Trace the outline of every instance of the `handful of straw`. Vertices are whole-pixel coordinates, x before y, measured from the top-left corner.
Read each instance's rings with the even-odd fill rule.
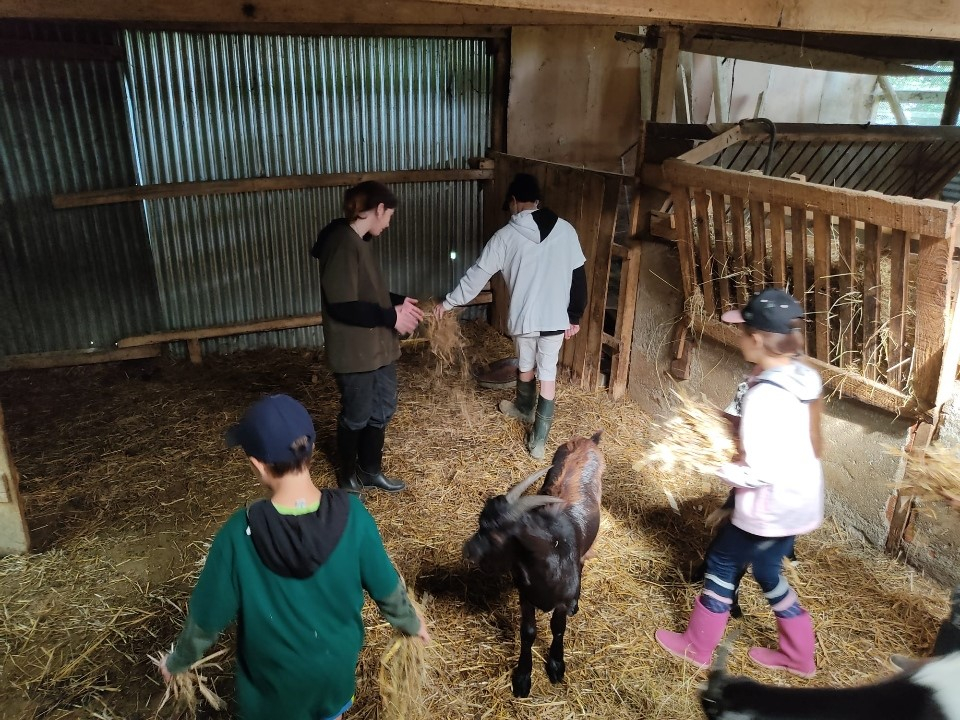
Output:
[[[210,680],[202,672],[211,668],[222,670],[222,666],[215,661],[227,653],[228,649],[224,648],[201,659],[192,665],[187,671],[172,675],[171,681],[167,685],[164,695],[157,710],[156,717],[169,700],[186,712],[188,717],[195,719],[199,703],[198,693],[207,701],[214,710],[221,710],[226,704],[216,693]],[[164,656],[159,653],[148,657],[158,669],[164,661]]]
[[[894,450],[893,454],[908,458],[908,462],[905,477],[897,485],[897,489],[906,494],[913,495],[925,500],[944,502],[954,510],[960,511],[960,459],[955,448],[929,447],[921,454],[909,454],[900,449]]]
[[[711,473],[721,464],[730,461],[736,450],[731,436],[729,424],[716,407],[704,402],[698,402],[677,391],[671,391],[679,402],[676,409],[677,414],[662,426],[664,437],[652,446],[642,459],[634,464],[634,469],[639,471],[652,465],[664,472],[684,470],[705,474]]]
[[[426,302],[421,305],[424,312],[423,327],[424,334],[429,343],[430,350],[437,360],[436,374],[441,374],[445,367],[453,367],[457,362],[461,362],[462,370],[466,371],[467,364],[464,349],[466,345],[458,319],[459,312],[455,310],[444,313],[443,317],[438,320],[433,314],[433,309],[437,303],[433,302]]]
[[[417,718],[426,718],[429,714],[426,701],[426,692],[430,677],[430,656],[435,652],[416,637],[398,636],[384,653],[379,663],[378,680],[382,708],[378,717],[382,720],[413,720]],[[423,613],[420,606],[411,599],[422,619]]]

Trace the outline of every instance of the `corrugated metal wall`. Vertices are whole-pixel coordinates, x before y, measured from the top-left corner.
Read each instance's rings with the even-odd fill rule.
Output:
[[[466,167],[467,157],[482,155],[488,145],[492,63],[483,40],[283,37],[142,32],[124,32],[118,39],[127,56],[125,63],[0,58],[0,303],[0,350],[3,354],[109,345],[124,335],[318,312],[319,273],[308,251],[321,225],[339,215],[342,188],[182,198],[57,211],[50,204],[51,194],[145,184],[317,173]],[[476,182],[396,185],[400,205],[393,225],[376,243],[392,290],[422,297],[449,290],[482,248],[480,187]],[[37,40],[109,44],[116,40],[109,32],[32,23],[0,27],[0,32]],[[323,341],[319,328],[211,340],[209,349],[223,350],[264,345],[316,345]]]
[[[156,328],[159,316],[158,301],[142,208],[128,204],[57,212],[50,203],[53,193],[133,185],[134,169],[124,103],[121,68],[117,62],[4,57],[0,59],[0,304],[0,353],[11,354],[91,347],[108,347],[120,337]],[[89,29],[8,22],[0,34],[7,38],[110,44],[113,34]]]
[[[466,167],[468,157],[482,155],[488,143],[492,62],[483,41],[445,39],[330,38],[136,32],[123,35],[130,69],[129,89],[141,180],[144,184],[320,173]],[[146,202],[146,215],[158,278],[164,325],[172,329],[319,312],[319,273],[308,252],[321,225],[338,215],[342,188],[183,198]],[[392,290],[424,297],[449,289],[482,248],[479,188],[476,183],[398,184],[400,206],[393,225],[376,243]],[[221,350],[262,345],[314,345],[322,341],[319,327],[227,338],[209,342]]]

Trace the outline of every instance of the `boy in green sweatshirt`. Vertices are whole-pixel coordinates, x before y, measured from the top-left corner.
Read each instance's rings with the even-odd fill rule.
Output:
[[[249,409],[241,421],[227,432],[228,446],[241,446],[270,496],[235,512],[216,535],[191,598],[186,623],[171,653],[164,657],[160,670],[166,682],[201,658],[223,630],[236,619],[238,628],[235,715],[243,720],[336,720],[351,706],[355,684],[355,668],[365,635],[361,614],[365,591],[373,598],[386,620],[403,633],[430,642],[427,628],[408,600],[406,589],[384,548],[376,524],[359,499],[342,490],[317,489],[308,472],[315,441],[314,425],[304,406],[287,395],[266,396]]]

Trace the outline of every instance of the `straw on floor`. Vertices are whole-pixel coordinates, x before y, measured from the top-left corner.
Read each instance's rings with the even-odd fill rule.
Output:
[[[224,448],[222,432],[254,401],[266,393],[287,392],[306,403],[320,438],[312,473],[320,486],[335,486],[330,452],[338,408],[336,387],[320,353],[276,349],[205,357],[203,367],[163,360],[0,375],[0,395],[36,551],[32,556],[0,558],[0,706],[9,718],[67,718],[73,712],[106,719],[154,715],[166,688],[146,656],[170,645],[179,630],[206,543],[230,514],[262,493],[242,453]],[[607,464],[597,556],[585,568],[580,611],[568,621],[565,682],[553,687],[542,669],[550,639],[547,619],[540,614],[531,698],[517,701],[510,692],[510,673],[517,658],[519,609],[509,578],[491,578],[466,569],[460,556],[485,500],[542,466],[524,451],[524,426],[499,414],[496,403],[513,392],[480,390],[451,368],[436,376],[428,342],[406,345],[399,365],[400,407],[388,433],[384,470],[408,481],[408,490],[396,495],[370,493],[365,498],[396,566],[416,594],[430,593],[429,621],[434,643],[423,711],[440,718],[583,718],[687,720],[701,716],[695,691],[704,676],[666,656],[652,638],[656,627],[681,628],[698,588],[685,581],[710,539],[703,515],[724,500],[725,488],[703,475],[678,469],[666,473],[653,464],[634,470],[664,431],[635,405],[560,383],[552,443],[602,430]],[[729,668],[770,683],[851,685],[884,674],[889,653],[925,654],[947,609],[947,590],[877,552],[831,521],[799,542],[800,567],[790,577],[817,626],[820,673],[815,681],[785,678],[749,665],[746,647],[776,644],[776,624],[756,584],[746,580],[742,598],[745,614]],[[360,658],[356,702],[347,718],[372,720],[381,714],[379,660],[393,642],[393,631],[369,601],[363,609],[368,641]],[[513,346],[483,323],[463,323],[467,361],[487,362],[511,354]],[[231,697],[231,666],[208,675],[225,701]],[[665,486],[675,496],[676,512],[664,501]],[[197,716],[214,717],[204,703]],[[168,703],[160,717],[174,715]]]

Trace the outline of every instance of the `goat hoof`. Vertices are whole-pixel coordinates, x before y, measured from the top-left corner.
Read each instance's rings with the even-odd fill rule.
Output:
[[[733,619],[740,619],[743,615],[743,613],[739,603],[734,603],[731,608],[730,614]]]
[[[531,685],[531,675],[514,671],[512,678],[512,687],[513,695],[518,698],[527,697],[530,695]]]
[[[577,613],[579,609],[579,605],[578,601],[574,600],[570,605],[568,609],[567,615],[572,616]]]
[[[562,660],[549,659],[546,665],[547,674],[551,683],[556,684],[562,682],[565,674],[565,662]]]

